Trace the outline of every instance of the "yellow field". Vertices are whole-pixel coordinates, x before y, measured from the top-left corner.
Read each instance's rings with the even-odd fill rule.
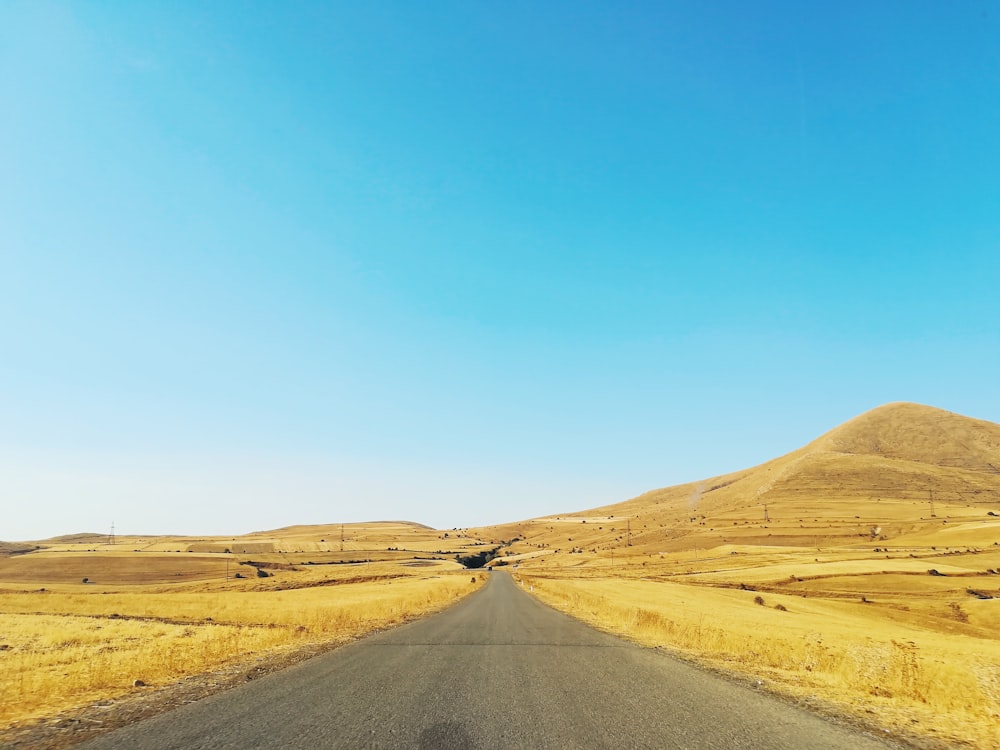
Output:
[[[381,539],[368,527],[370,549],[355,548],[354,555],[374,562],[338,563],[339,549],[325,557],[316,549],[328,529],[313,526],[313,550],[308,550],[309,532],[301,528],[275,546],[307,550],[307,557],[272,552],[250,555],[215,553],[136,551],[135,538],[114,546],[75,541],[24,554],[0,558],[0,728],[142,689],[149,689],[283,649],[348,640],[441,608],[476,589],[469,573],[451,559],[427,559],[394,549],[410,542],[441,550],[440,533],[425,529],[418,534],[386,524]],[[174,539],[169,543],[183,549],[207,542]]]
[[[765,683],[774,690],[859,715],[895,731],[931,735],[953,742],[971,742],[982,748],[1000,747],[1000,653],[994,601],[962,602],[959,615],[946,616],[947,606],[943,600],[939,617],[917,616],[889,605],[827,598],[821,591],[810,591],[807,596],[708,586],[664,580],[630,580],[617,577],[547,577],[543,570],[520,576],[545,601],[596,626],[649,646],[665,647]]]

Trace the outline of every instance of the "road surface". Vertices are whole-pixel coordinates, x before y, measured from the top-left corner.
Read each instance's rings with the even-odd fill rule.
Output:
[[[757,690],[726,681],[656,651],[638,647],[592,629],[541,604],[525,592],[505,573],[493,573],[488,585],[442,614],[380,634],[237,688],[81,744],[87,750],[110,748],[146,750],[398,748],[482,750],[568,748],[706,748],[755,750],[821,748],[886,750],[886,743],[785,704]]]

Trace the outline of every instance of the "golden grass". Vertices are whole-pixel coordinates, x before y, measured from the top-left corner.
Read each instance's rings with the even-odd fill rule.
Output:
[[[752,591],[662,580],[643,580],[618,577],[567,577],[566,570],[542,570],[520,574],[542,600],[598,627],[648,646],[667,647],[724,669],[765,681],[773,688],[801,699],[811,698],[895,729],[988,748],[1000,746],[1000,642],[996,625],[996,601],[962,600],[952,609],[942,601],[935,616],[922,615],[859,600],[830,600],[814,589],[806,596],[770,591]]]
[[[54,556],[68,553],[32,553],[17,561],[18,570],[28,570],[33,556],[38,570],[4,583],[0,595],[0,728],[131,692],[135,679],[155,687],[288,648],[348,640],[442,608],[475,589],[469,574],[454,562],[419,560],[351,565],[314,565],[298,567],[276,560],[254,562],[271,575],[257,579],[256,567],[246,566],[254,577],[224,579],[225,560],[194,561],[185,555],[155,556],[148,553],[124,555],[118,551],[103,555],[94,552],[88,561],[100,580],[129,560],[151,566],[143,573],[158,583],[101,585],[57,582],[39,589],[33,587],[43,572],[62,579],[66,575],[51,565]],[[212,577],[206,581],[178,575],[174,561],[188,571],[212,567]],[[61,563],[75,570],[76,562],[63,556]],[[230,576],[240,568],[231,562]]]
[[[242,626],[175,625],[153,621],[136,621],[74,616],[1,614],[0,631],[7,649],[0,656],[0,726],[6,727],[18,721],[49,715],[64,709],[124,694],[138,678],[152,685],[174,681],[184,675],[212,670],[248,653],[257,653],[287,643],[292,635],[285,629],[280,630]]]

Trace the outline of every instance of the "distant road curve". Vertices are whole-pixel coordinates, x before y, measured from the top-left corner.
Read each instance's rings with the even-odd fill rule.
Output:
[[[139,750],[386,748],[458,750],[621,748],[752,750],[836,748],[864,750],[896,746],[789,706],[761,692],[729,682],[650,649],[638,647],[592,629],[549,608],[522,592],[506,573],[493,573],[487,586],[442,614],[383,633],[247,684],[79,745],[86,750],[109,748]]]

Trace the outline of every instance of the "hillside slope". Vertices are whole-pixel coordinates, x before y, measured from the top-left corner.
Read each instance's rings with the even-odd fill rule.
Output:
[[[894,402],[869,411],[831,430],[804,447],[758,466],[698,482],[653,490],[633,499],[586,511],[473,530],[469,533],[495,541],[523,540],[509,550],[520,554],[550,550],[607,553],[617,549],[630,553],[706,548],[727,544],[816,545],[854,543],[921,533],[948,520],[945,516],[982,518],[991,509],[1000,510],[1000,425],[917,404]]]

